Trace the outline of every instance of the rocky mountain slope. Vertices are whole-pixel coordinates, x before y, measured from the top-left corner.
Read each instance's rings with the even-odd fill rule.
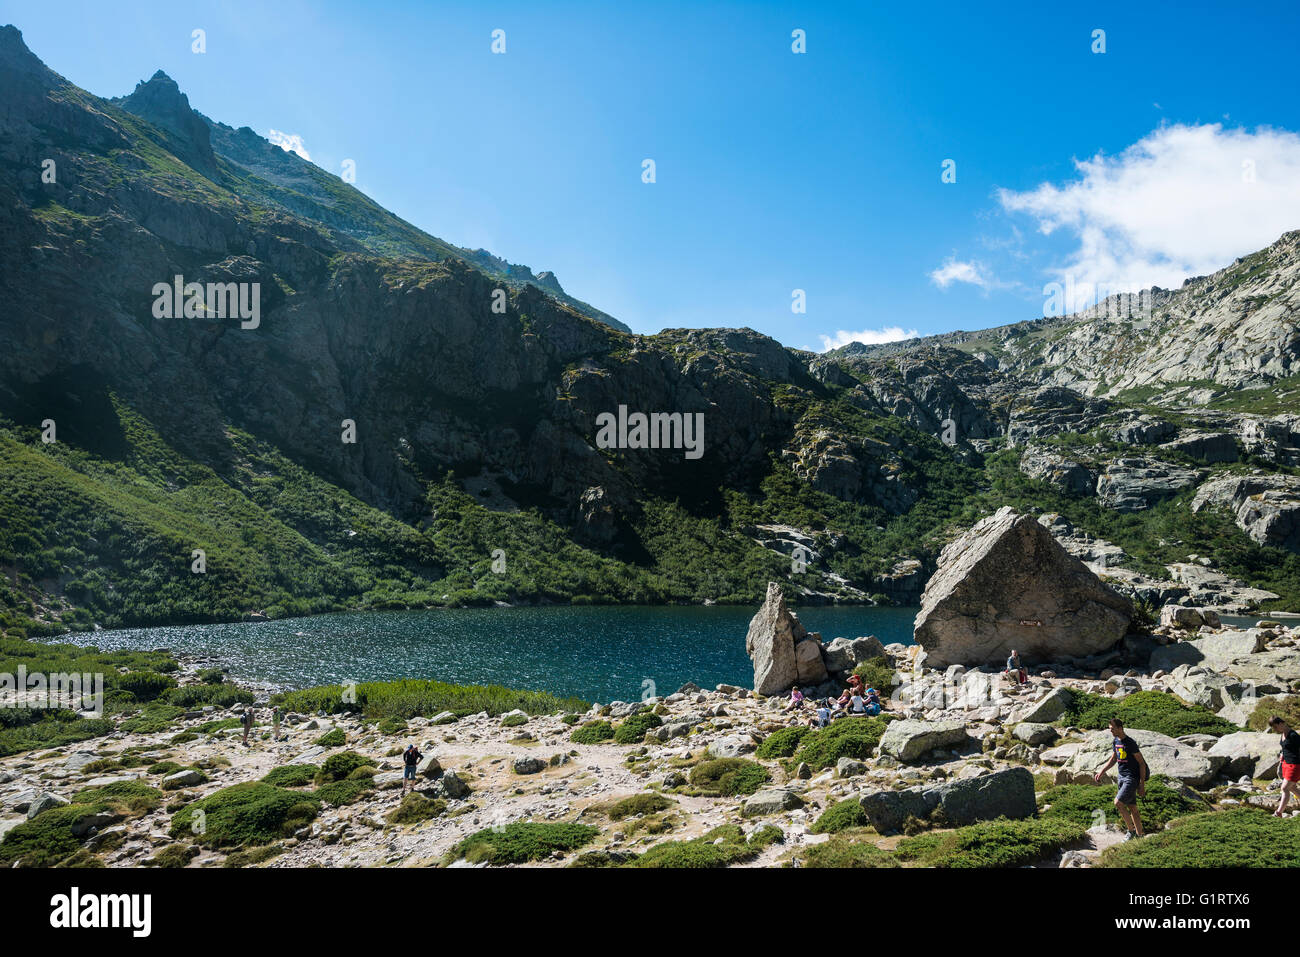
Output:
[[[851,347],[822,356],[793,350],[748,329],[672,330],[641,337],[563,292],[555,278],[427,236],[331,175],[255,135],[203,117],[162,73],[116,101],[91,95],[47,69],[8,26],[0,36],[0,362],[0,626],[14,631],[272,616],[344,608],[531,601],[756,601],[772,577],[806,600],[915,602],[944,543],[1003,504],[1048,515],[1064,545],[1150,602],[1185,595],[1203,604],[1300,604],[1295,517],[1300,511],[1300,416],[1296,416],[1295,233],[1225,271],[1160,297],[1150,321],[1070,317],[883,348]],[[703,416],[703,453],[598,441],[601,418],[620,412]],[[256,317],[200,305],[191,318],[159,318],[158,293],[176,280],[259,291]]]

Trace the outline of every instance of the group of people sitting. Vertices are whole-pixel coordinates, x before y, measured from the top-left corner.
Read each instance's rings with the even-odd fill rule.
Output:
[[[825,727],[838,718],[849,716],[875,716],[882,712],[883,706],[879,693],[875,688],[865,687],[863,680],[858,674],[849,675],[848,684],[838,698],[828,697],[820,701],[807,698],[797,686],[793,687],[784,711],[807,711],[806,723],[809,727],[818,728]]]

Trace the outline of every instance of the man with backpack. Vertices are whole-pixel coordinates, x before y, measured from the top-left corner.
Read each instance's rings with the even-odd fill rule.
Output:
[[[402,796],[404,797],[407,792],[407,785],[409,781],[412,792],[414,790],[418,766],[423,756],[415,744],[409,744],[403,754],[404,769],[403,773]]]
[[[1123,723],[1117,718],[1111,718],[1109,725],[1113,739],[1111,759],[1094,775],[1094,781],[1099,784],[1103,776],[1113,765],[1117,765],[1118,787],[1114,803],[1118,813],[1127,830],[1125,840],[1143,837],[1143,831],[1136,798],[1146,795],[1145,782],[1149,774],[1149,769],[1136,741],[1126,733]]]
[[[243,736],[242,742],[244,746],[248,746],[250,733],[253,727],[254,721],[253,709],[250,707],[245,709],[242,718]]]

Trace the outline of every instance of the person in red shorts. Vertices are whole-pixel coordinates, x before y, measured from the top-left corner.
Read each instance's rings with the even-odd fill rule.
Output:
[[[1290,799],[1295,796],[1297,784],[1300,780],[1300,735],[1294,730],[1281,717],[1275,716],[1269,720],[1270,729],[1281,736],[1280,776],[1283,783],[1281,800],[1273,815],[1280,817],[1285,813]]]

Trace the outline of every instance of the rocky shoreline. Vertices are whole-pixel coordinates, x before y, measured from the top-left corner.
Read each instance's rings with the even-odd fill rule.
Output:
[[[845,802],[856,802],[869,830],[862,839],[883,850],[899,843],[899,829],[949,828],[996,817],[1025,818],[1042,812],[1034,796],[1053,786],[1090,782],[1109,751],[1108,733],[1067,723],[1072,692],[1120,702],[1141,691],[1167,694],[1240,725],[1259,702],[1297,690],[1300,630],[1269,621],[1242,631],[1183,616],[1155,629],[1151,659],[1168,667],[1134,667],[1132,647],[1036,668],[1027,684],[1016,687],[998,672],[954,665],[941,671],[916,666],[922,647],[892,644],[880,650],[894,678],[886,732],[869,752],[814,768],[809,761],[766,757],[762,744],[806,725],[807,711],[785,711],[786,700],[727,685],[706,691],[689,686],[662,698],[594,705],[586,715],[504,713],[413,717],[400,729],[384,728],[358,715],[285,713],[281,741],[269,736],[269,689],[253,687],[258,724],[247,747],[237,726],[199,733],[213,722],[237,717],[245,706],[197,708],[155,733],[119,731],[77,744],[0,759],[0,835],[70,804],[80,792],[132,782],[158,788],[163,799],[143,813],[113,808],[82,827],[81,862],[125,867],[179,861],[191,867],[223,865],[250,847],[211,847],[174,827],[179,809],[287,766],[321,766],[334,754],[359,754],[372,770],[371,784],[348,804],[323,803],[314,819],[272,843],[263,867],[420,866],[448,863],[459,843],[482,831],[503,833],[517,822],[571,822],[596,829],[580,850],[555,850],[529,864],[629,862],[662,842],[689,844],[730,825],[747,837],[773,824],[782,834],[734,866],[798,865],[837,835],[815,832],[819,817]],[[1154,775],[1207,809],[1276,805],[1276,736],[1240,729],[1227,733],[1172,736],[1134,729]],[[1123,834],[1111,823],[1100,823],[1033,863],[1042,867],[1092,866]],[[401,747],[418,743],[426,755],[416,788],[439,812],[413,825],[387,820],[401,805]],[[694,775],[696,767],[720,760],[751,763],[766,772],[761,785],[742,794],[708,794]],[[576,744],[575,731],[603,724],[618,726],[637,715],[654,716],[640,739],[627,744],[610,739]],[[663,809],[612,820],[610,806],[639,795],[659,795]],[[181,662],[180,684],[195,683],[207,660]],[[880,643],[859,638],[844,645],[864,656]],[[342,744],[317,744],[326,733],[338,731]],[[1243,680],[1255,681],[1259,695],[1245,694]],[[845,717],[831,726],[868,721]]]

